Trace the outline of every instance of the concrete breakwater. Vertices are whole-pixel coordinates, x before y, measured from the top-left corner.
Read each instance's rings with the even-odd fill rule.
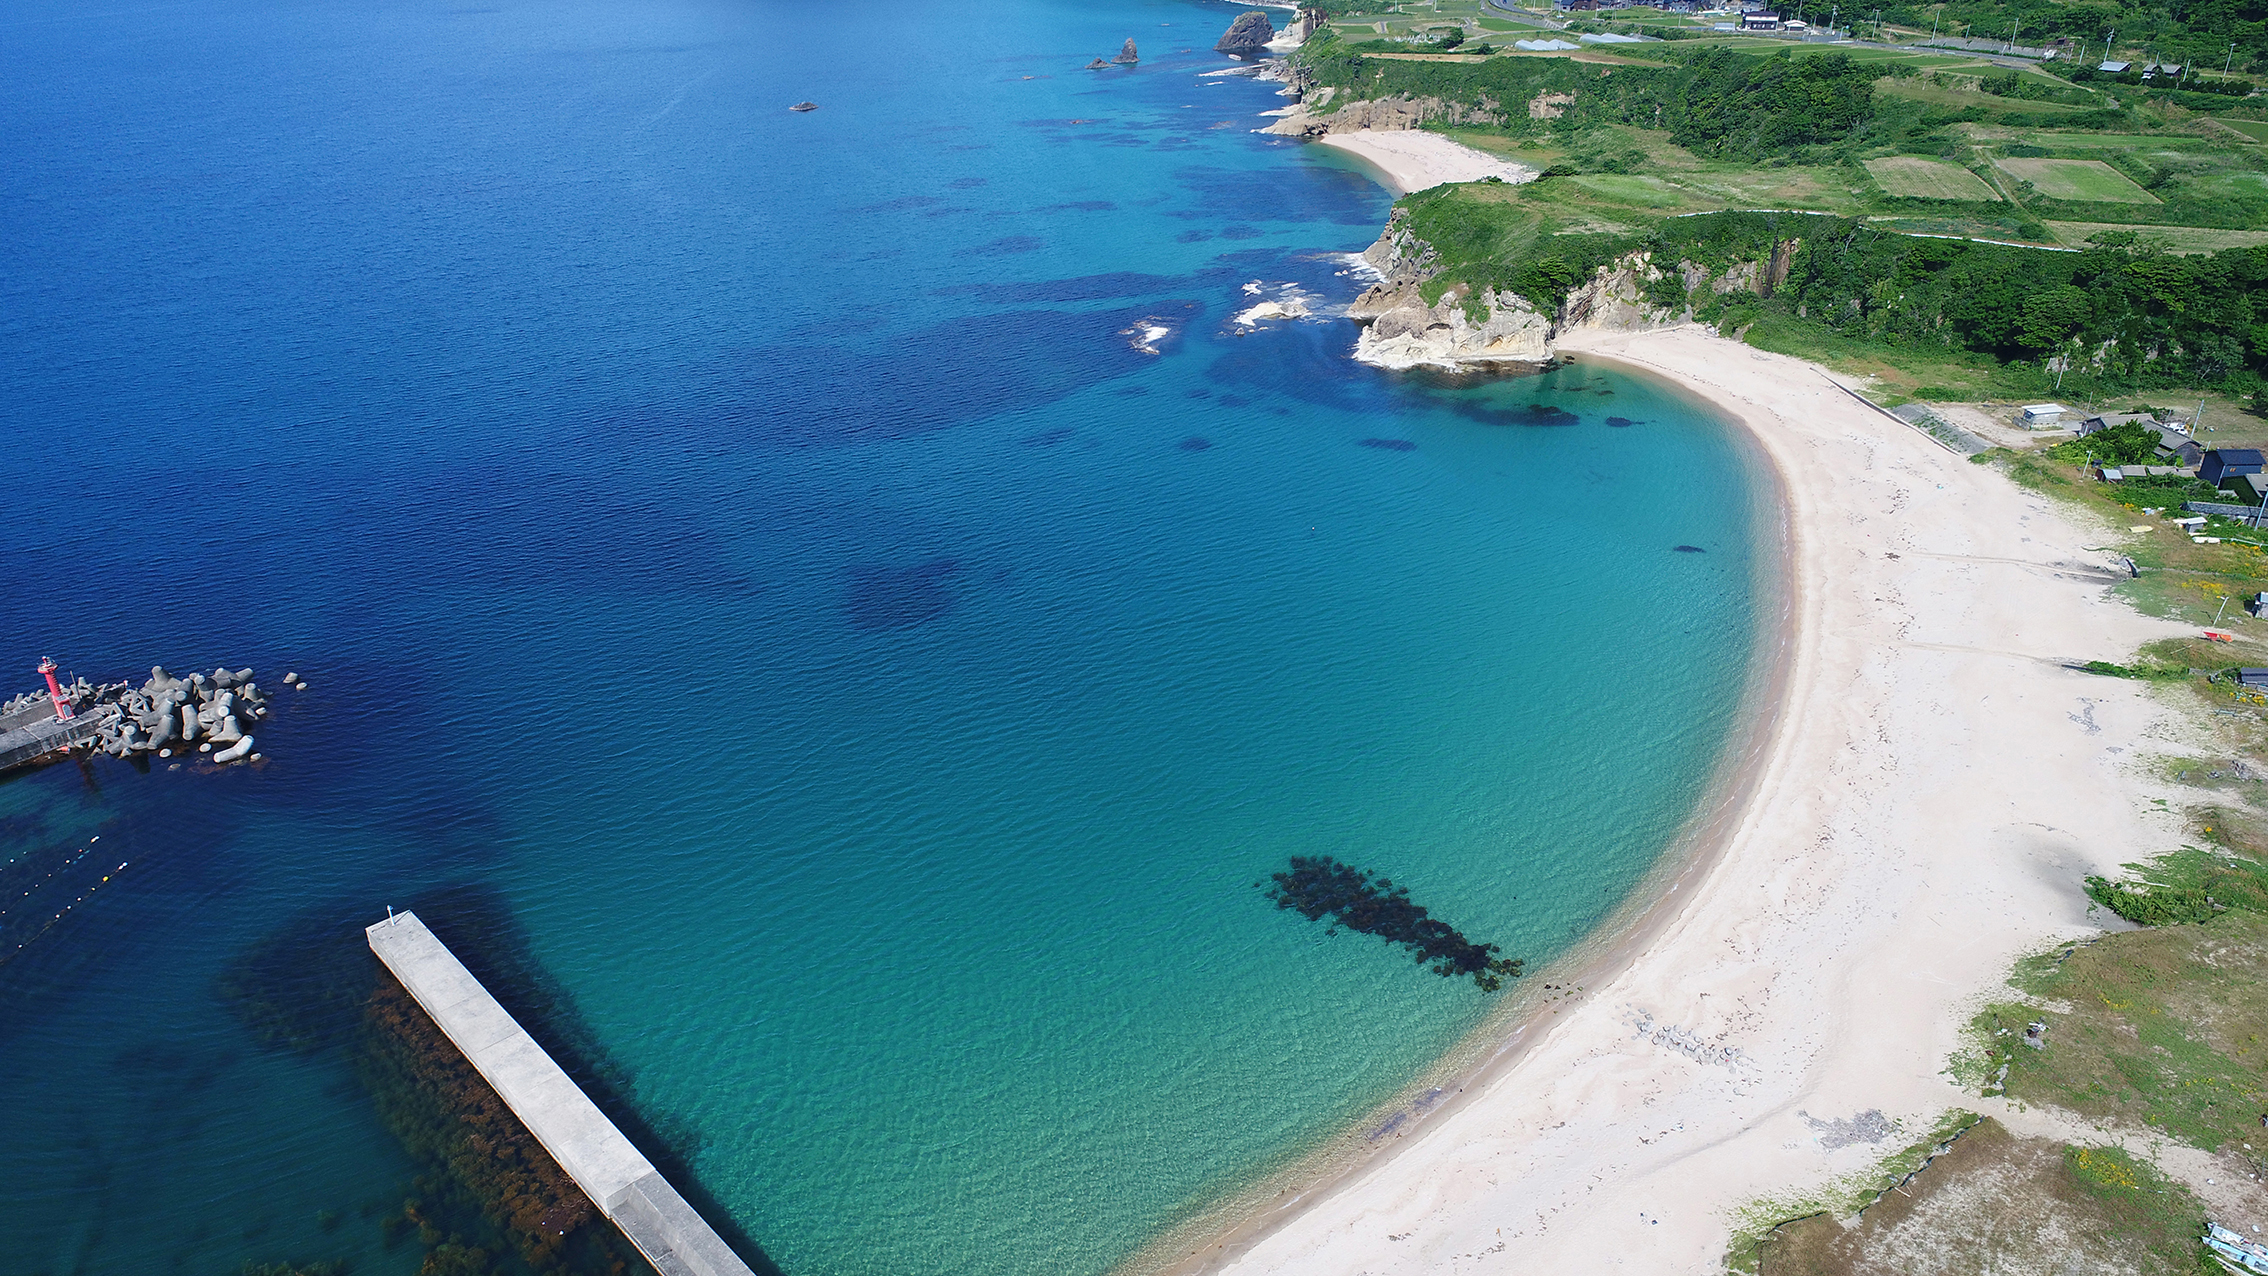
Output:
[[[254,670],[220,668],[179,678],[154,665],[149,678],[137,688],[127,682],[92,684],[81,678],[44,692],[25,693],[0,704],[0,770],[80,746],[121,758],[140,755],[164,758],[201,755],[218,764],[261,760],[253,728],[271,713],[271,697],[254,680]],[[284,675],[284,686],[304,689],[307,684],[294,673]]]
[[[365,928],[369,947],[525,1127],[594,1204],[628,1238],[662,1276],[754,1276],[748,1266],[413,912],[400,912]]]

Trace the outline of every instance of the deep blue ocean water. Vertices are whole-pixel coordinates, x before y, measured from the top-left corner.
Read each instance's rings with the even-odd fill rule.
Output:
[[[0,784],[0,1227],[10,1271],[235,1273],[244,1263],[345,1258],[369,1276],[416,1272],[423,1250],[380,1234],[414,1171],[338,1051],[265,1050],[217,990],[224,970],[280,933],[347,933],[393,906],[500,908],[638,1114],[736,1226],[790,1273],[1101,1273],[1167,1226],[1362,1117],[1478,1023],[1491,998],[1363,935],[1327,936],[1254,888],[1295,854],[1331,854],[1386,873],[1451,924],[1535,962],[1565,949],[1616,906],[1692,809],[1733,723],[1752,645],[1757,488],[1728,428],[1658,386],[1579,365],[1524,379],[1449,384],[1358,367],[1343,320],[1233,328],[1251,282],[1345,302],[1390,198],[1332,154],[1252,134],[1275,86],[1200,75],[1237,7],[1189,0],[1019,0],[933,11],[758,1],[0,3],[0,407],[8,520],[0,690],[29,689],[43,654],[90,678],[241,664],[310,678],[262,729],[262,770],[60,765]],[[1081,71],[1132,35],[1138,70]],[[1170,330],[1154,356],[1122,334],[1148,320]]]

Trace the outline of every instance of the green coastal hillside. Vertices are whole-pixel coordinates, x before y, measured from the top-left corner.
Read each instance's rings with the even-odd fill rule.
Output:
[[[1517,294],[1547,314],[1600,269],[1643,252],[1654,269],[1645,300],[1785,351],[1840,363],[1857,357],[1898,368],[1904,394],[1950,399],[2101,395],[2178,384],[2256,400],[2268,382],[2268,145],[2268,100],[2244,77],[2227,77],[2242,93],[2206,92],[1910,50],[1718,38],[1599,45],[1555,54],[1428,56],[1340,24],[1312,40],[1298,58],[1297,80],[1318,112],[1372,99],[1402,99],[1458,140],[1538,169],[1535,183],[1440,186],[1401,201],[1401,222],[1435,251],[1424,288],[1429,302],[1456,284]],[[1721,291],[1727,266],[1770,262],[1743,290]]]
[[[2089,65],[2106,58],[2196,65],[2213,72],[2268,73],[2268,6],[2257,0],[1951,0],[1939,3],[1910,2],[1841,9],[1841,31],[1868,41],[1940,41],[1939,47],[1959,48],[1964,40],[2056,49],[2071,65]],[[1307,0],[1305,8],[1321,11],[1358,38],[1416,35],[1439,41],[1453,21],[1468,39],[1504,33],[1533,34],[1535,22],[1508,21],[1505,11],[1475,0],[1434,0],[1423,5],[1392,0]],[[1634,8],[1562,15],[1582,22],[1571,30],[1607,30],[1672,40],[1719,38],[1714,26],[1726,16]],[[1839,12],[1809,0],[1789,0],[1778,7],[1787,16],[1819,22]],[[1548,16],[1550,6],[1533,5]]]

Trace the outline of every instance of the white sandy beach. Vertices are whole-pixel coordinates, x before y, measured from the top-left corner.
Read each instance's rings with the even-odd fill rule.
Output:
[[[1737,1210],[1759,1198],[1801,1195],[1905,1145],[1950,1107],[2000,1113],[2004,1103],[1961,1093],[1942,1073],[1962,1022],[2019,957],[2059,939],[2096,932],[2079,879],[2176,843],[2175,817],[2143,814],[2151,789],[2135,765],[2161,715],[2137,684],[2070,671],[2064,662],[2118,657],[2179,627],[2146,619],[2109,595],[2105,532],[2073,526],[2037,497],[1833,388],[1818,368],[1687,328],[1638,334],[1576,333],[1559,348],[1668,375],[1747,424],[1785,484],[1792,619],[1780,650],[1781,712],[1761,741],[1717,847],[1665,892],[1622,953],[1595,960],[1579,993],[1542,1013],[1516,1051],[1394,1146],[1339,1180],[1290,1187],[1274,1214],[1178,1256],[1182,1267],[1247,1276],[1475,1272],[1719,1271]],[[1877,1109],[1899,1127],[1876,1141],[1831,1146],[1818,1127]]]
[[[1445,183],[1478,181],[1494,176],[1512,184],[1534,180],[1537,170],[1497,158],[1437,134],[1414,129],[1384,131],[1365,129],[1322,136],[1315,140],[1360,157],[1382,173],[1385,184],[1399,196]]]

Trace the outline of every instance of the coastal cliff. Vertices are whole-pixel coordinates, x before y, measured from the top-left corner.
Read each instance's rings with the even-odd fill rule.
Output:
[[[1553,358],[1552,341],[1576,330],[1633,332],[1691,322],[1695,316],[1693,298],[1741,292],[1765,295],[1784,278],[1797,244],[1787,241],[1766,261],[1739,261],[1718,270],[1686,259],[1676,264],[1674,291],[1686,301],[1668,306],[1654,302],[1674,273],[1655,263],[1649,251],[1634,251],[1596,269],[1547,311],[1516,292],[1455,281],[1437,291],[1426,287],[1442,273],[1440,254],[1411,228],[1407,211],[1397,208],[1377,241],[1361,256],[1384,277],[1350,304],[1346,315],[1363,326],[1353,357],[1375,366],[1398,369],[1425,366],[1454,368],[1502,363],[1543,362]]]
[[[1308,138],[1366,130],[1397,131],[1417,129],[1428,123],[1481,125],[1495,122],[1499,116],[1493,102],[1475,106],[1433,97],[1392,97],[1351,101],[1334,110],[1326,109],[1337,91],[1330,87],[1302,87],[1296,66],[1288,74],[1289,83],[1305,96],[1288,113],[1261,131],[1275,135]]]

